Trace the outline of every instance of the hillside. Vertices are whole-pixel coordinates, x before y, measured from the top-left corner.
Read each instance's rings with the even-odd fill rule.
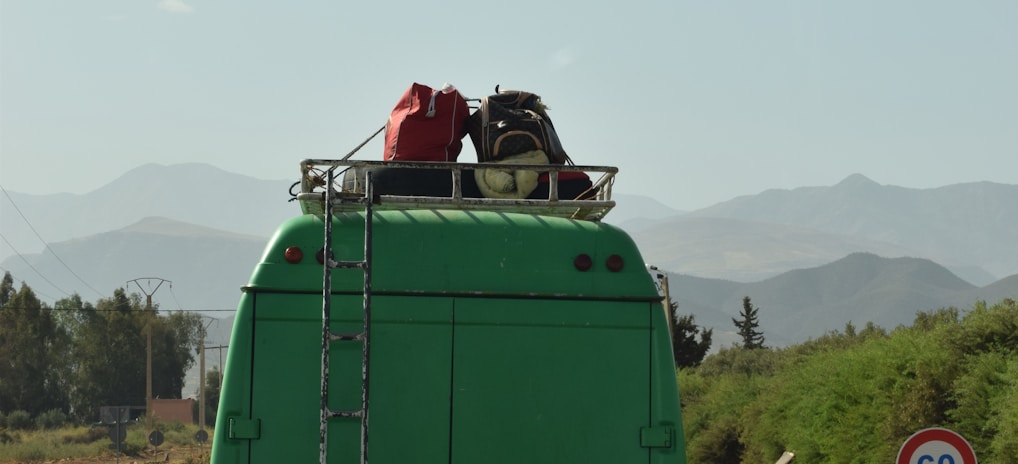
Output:
[[[618,206],[607,221],[629,230],[647,262],[672,273],[672,287],[684,310],[696,314],[698,322],[725,331],[746,294],[766,312],[775,311],[779,315],[768,321],[776,342],[800,340],[844,325],[849,320],[860,324],[868,320],[889,326],[910,321],[914,311],[952,305],[964,307],[980,297],[992,301],[1014,295],[1015,277],[1000,279],[986,269],[1018,269],[1016,186],[985,183],[964,184],[924,190],[879,185],[858,174],[832,186],[767,191],[685,214],[647,197],[617,195]],[[60,194],[36,196],[8,193],[64,263],[48,252],[9,201],[0,202],[0,229],[30,264],[8,255],[0,265],[31,285],[49,303],[75,291],[89,300],[107,296],[133,278],[155,276],[173,281],[173,286],[153,296],[164,309],[232,309],[274,227],[300,210],[287,201],[289,181],[264,181],[236,175],[208,165],[187,164],[170,166],[146,165],[130,171],[106,186],[83,195]],[[67,267],[89,284],[82,283]]]
[[[647,262],[676,273],[743,282],[758,281],[791,270],[825,264],[855,252],[869,252],[885,256],[917,256],[918,252],[904,247],[848,235],[830,233],[793,225],[750,221],[732,218],[703,217],[689,214],[675,217],[630,232]]]
[[[124,228],[146,217],[162,217],[230,232],[268,238],[280,222],[301,212],[296,204],[288,203],[290,180],[260,180],[231,173],[209,165],[191,164],[166,165],[147,164],[128,171],[110,183],[90,192],[81,195],[62,193],[47,195],[30,195],[8,192],[17,209],[5,198],[0,200],[0,233],[22,254],[40,252],[45,248],[33,232],[33,228],[50,244]],[[0,247],[0,261],[14,254],[8,246]],[[299,178],[295,161],[293,173],[280,173],[281,179]],[[21,213],[26,217],[31,227],[22,220]]]
[[[978,267],[993,276],[990,280],[1018,273],[1018,211],[1018,186],[983,182],[951,185],[932,189],[913,189],[878,184],[860,174],[855,174],[830,187],[803,187],[791,190],[768,190],[757,195],[741,197],[690,213],[694,217],[726,218],[788,225],[887,244],[913,251],[912,255],[928,258],[965,274]]]
[[[267,241],[265,238],[222,231],[163,218],[153,217],[119,229],[50,244],[59,259],[49,252],[23,255],[27,263],[14,256],[3,261],[2,267],[11,272],[17,280],[26,280],[44,301],[53,301],[76,292],[89,301],[112,296],[114,289],[127,286],[126,281],[141,277],[158,277],[171,281],[172,285],[157,292],[152,299],[165,310],[184,309],[188,310],[235,309],[240,293],[240,287],[245,284]],[[134,293],[140,289],[126,288]]]
[[[1018,276],[1013,276],[982,288],[976,287],[962,280],[943,267],[929,260],[913,258],[882,258],[868,253],[855,253],[823,266],[792,271],[755,283],[744,283],[700,278],[677,274],[670,275],[671,296],[679,305],[679,314],[694,314],[699,325],[714,328],[716,334],[723,334],[721,340],[734,340],[730,335],[726,338],[723,333],[733,331],[732,318],[738,316],[744,296],[749,296],[754,306],[760,308],[761,327],[770,346],[785,346],[817,337],[828,331],[842,329],[848,321],[860,327],[871,322],[888,329],[912,322],[916,312],[953,306],[963,308],[980,299],[993,302],[1018,297]]]

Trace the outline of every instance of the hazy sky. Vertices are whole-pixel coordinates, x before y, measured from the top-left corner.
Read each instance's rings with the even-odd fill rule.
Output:
[[[577,164],[609,164],[621,167],[615,192],[652,196],[678,209],[695,209],[765,189],[834,184],[855,172],[881,183],[920,188],[982,180],[1018,184],[1018,1],[857,0],[709,1],[678,0],[607,2],[514,1],[387,2],[218,0],[0,0],[0,186],[17,193],[88,193],[140,164],[202,162],[261,179],[297,179],[299,159],[340,157],[382,126],[398,97],[414,81],[437,87],[448,81],[474,99],[492,92],[495,85],[538,92],[549,105],[563,144]],[[381,159],[378,138],[355,157]],[[460,160],[476,160],[468,140]]]

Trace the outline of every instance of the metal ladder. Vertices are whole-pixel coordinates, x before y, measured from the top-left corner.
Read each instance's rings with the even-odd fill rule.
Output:
[[[332,228],[334,196],[332,188],[335,175],[333,166],[327,173],[324,216],[325,222],[323,257],[324,264],[323,278],[322,341],[321,377],[320,452],[320,464],[327,464],[328,438],[328,420],[337,417],[355,417],[361,420],[360,460],[361,464],[367,464],[368,460],[369,377],[370,353],[372,230],[373,217],[372,184],[369,172],[367,176],[364,195],[352,199],[340,198],[339,202],[363,204],[364,210],[364,259],[360,261],[337,261],[332,258]],[[361,409],[343,410],[330,410],[329,405],[329,360],[331,343],[337,341],[357,341],[362,343],[361,388]],[[334,268],[361,269],[364,275],[363,298],[363,324],[361,333],[335,333],[331,331],[331,302],[332,284],[331,273]]]

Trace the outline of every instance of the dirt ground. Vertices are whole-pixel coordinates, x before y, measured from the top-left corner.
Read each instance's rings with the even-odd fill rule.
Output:
[[[119,460],[115,455],[87,458],[70,458],[52,461],[41,461],[42,464],[90,464],[103,463],[140,464],[158,463],[163,464],[204,464],[209,462],[210,449],[207,445],[204,449],[197,447],[175,447],[170,449],[146,450],[141,456],[120,456]]]

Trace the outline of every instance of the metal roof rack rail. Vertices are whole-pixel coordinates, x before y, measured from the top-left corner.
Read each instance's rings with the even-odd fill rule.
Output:
[[[449,174],[448,195],[422,194],[388,194],[376,188],[372,200],[375,210],[437,209],[510,212],[594,221],[600,221],[616,204],[611,198],[613,182],[618,169],[610,166],[582,166],[538,164],[415,162],[306,159],[301,162],[301,190],[296,196],[304,214],[324,214],[327,193],[332,195],[331,201],[333,212],[362,210],[364,197],[364,173],[369,170],[406,170],[409,175],[420,169],[445,171]],[[548,198],[507,199],[503,198],[463,197],[463,177],[481,169],[528,170],[548,174]],[[564,172],[584,172],[592,179],[592,186],[582,194],[583,199],[560,198],[558,175]],[[326,186],[330,177],[336,178],[330,186]]]

